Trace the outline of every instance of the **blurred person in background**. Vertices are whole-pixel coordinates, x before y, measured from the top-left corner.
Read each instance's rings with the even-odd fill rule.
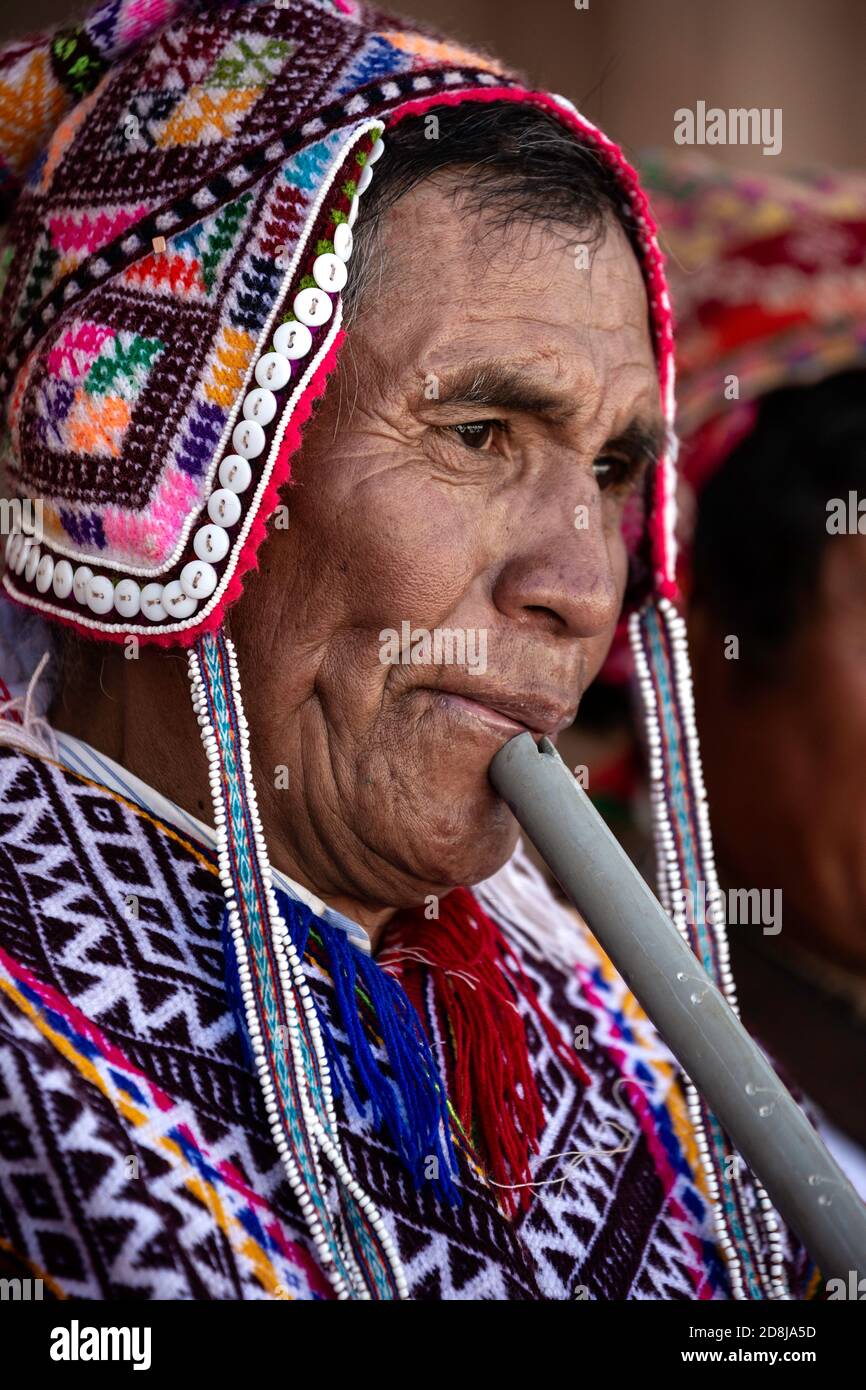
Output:
[[[866,750],[866,176],[825,172],[795,179],[736,175],[701,157],[653,157],[642,166],[668,259],[676,326],[680,460],[680,569],[695,675],[695,701],[714,836],[744,1021],[814,1103],[825,1140],[862,1195],[866,1196]],[[607,686],[596,686],[581,711],[586,724],[570,747],[571,762],[590,766],[590,790],[648,878],[652,876],[640,755],[630,731],[627,648],[619,642],[607,664]]]

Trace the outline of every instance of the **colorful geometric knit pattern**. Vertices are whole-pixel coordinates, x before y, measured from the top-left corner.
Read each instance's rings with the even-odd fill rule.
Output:
[[[780,386],[807,383],[866,362],[866,175],[858,171],[804,170],[795,176],[740,174],[694,154],[673,159],[652,155],[642,164],[642,178],[663,231],[663,242],[670,252],[669,279],[677,326],[678,428],[684,440],[718,417],[728,417],[738,409],[724,393],[725,378],[734,373],[738,379],[741,405]]]
[[[295,242],[319,187],[346,137],[341,131],[309,145],[273,175],[166,240],[165,251],[146,253],[87,296],[87,310],[65,316],[16,379],[7,416],[10,475],[22,494],[48,499],[46,535],[58,541],[58,553],[74,553],[123,566],[127,572],[161,571],[181,552],[190,512],[202,506],[209,471],[285,274],[279,263],[280,249]],[[76,261],[58,255],[55,265],[58,280],[138,220],[132,213],[109,221],[76,211],[50,219],[45,238],[74,241]],[[346,212],[349,169],[339,160],[328,181],[338,185],[329,214]],[[35,290],[32,277],[20,288],[25,300],[41,301],[50,285],[44,278]],[[7,283],[7,297],[15,291],[14,273]]]
[[[14,43],[0,54],[0,92],[10,116],[0,135],[8,195],[19,189],[9,228],[0,311],[0,398],[4,405],[0,457],[19,495],[43,501],[43,540],[31,566],[23,547],[13,551],[3,583],[13,597],[93,635],[121,641],[125,632],[170,646],[216,629],[254,560],[315,396],[321,393],[341,339],[338,292],[287,383],[276,389],[277,409],[251,462],[238,513],[227,520],[228,552],[215,556],[216,587],[194,612],[126,611],[88,605],[75,588],[51,580],[57,561],[65,560],[110,585],[124,578],[165,587],[198,559],[196,526],[207,523],[223,460],[231,454],[255,369],[282,324],[294,322],[297,293],[315,287],[314,262],[334,253],[337,228],[353,219],[368,157],[381,127],[431,106],[490,99],[530,101],[555,115],[616,169],[633,212],[643,252],[665,412],[672,418],[672,349],[668,299],[646,199],[618,149],[562,99],[525,90],[505,71],[414,26],[394,27],[346,0],[190,0],[107,1],[71,32]],[[672,576],[672,486],[667,463],[657,470],[652,530],[659,587],[665,593]],[[51,564],[39,587],[36,558]],[[46,126],[67,111],[43,145]]]
[[[0,1255],[3,1267],[36,1274],[57,1297],[333,1298],[333,1291],[317,1267],[307,1229],[276,1152],[256,1076],[248,1067],[225,989],[220,925],[225,905],[214,858],[103,789],[42,760],[4,748],[0,758]],[[548,894],[540,900],[545,916],[574,947],[573,961],[561,963],[541,930],[522,918],[511,874],[534,872],[514,861],[476,892],[480,903],[493,913],[563,1041],[577,1040],[591,1085],[580,1084],[539,1029],[527,1026],[531,1058],[546,1118],[529,1209],[509,1222],[479,1167],[457,1142],[459,1207],[443,1201],[430,1182],[417,1188],[387,1135],[342,1092],[337,1107],[340,1141],[400,1252],[412,1299],[681,1299],[730,1297],[684,1106],[679,1069],[592,939]],[[347,1069],[353,1049],[342,1027],[327,961],[313,938],[303,961],[311,991]],[[816,1294],[814,1271],[803,1249],[785,1233],[786,1266],[794,1298]],[[430,1045],[440,1054],[448,1041],[434,1036]],[[373,1027],[370,1046],[382,1056]]]

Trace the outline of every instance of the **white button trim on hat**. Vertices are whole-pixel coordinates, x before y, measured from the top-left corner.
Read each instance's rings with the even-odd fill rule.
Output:
[[[316,258],[312,270],[313,277],[322,289],[332,293],[336,293],[342,290],[347,282],[348,274],[346,264],[343,259],[332,253],[323,253]]]
[[[37,568],[36,573],[35,582],[37,590],[41,593],[47,592],[52,583],[54,567],[53,557],[45,553],[42,557]]]
[[[181,572],[180,583],[183,590],[191,599],[198,600],[209,597],[216,587],[218,577],[215,569],[211,564],[198,560],[187,564]]]
[[[333,238],[334,252],[341,260],[348,261],[351,257],[354,239],[352,231],[347,222],[336,225]]]
[[[34,543],[32,539],[22,535],[19,543],[15,550],[15,557],[13,567],[17,575],[21,575],[25,567],[28,553]]]
[[[307,354],[312,346],[312,335],[307,325],[300,322],[296,321],[281,324],[276,330],[273,336],[273,342],[278,352],[291,360],[299,359]]]
[[[241,514],[241,504],[238,494],[228,489],[222,488],[214,492],[208,502],[208,513],[213,523],[226,527],[230,527],[236,524]]]
[[[25,536],[18,552],[16,563],[16,573],[26,578],[26,574],[29,563],[30,556],[36,546],[36,542],[31,538]]]
[[[114,604],[116,611],[122,616],[128,618],[137,616],[141,609],[141,590],[139,585],[133,580],[127,578],[121,581],[117,586],[114,592]]]
[[[225,528],[212,524],[200,528],[195,534],[193,545],[196,554],[201,560],[216,563],[224,558],[229,548],[229,538]]]
[[[232,436],[232,444],[237,453],[246,458],[256,458],[263,452],[266,441],[262,425],[253,420],[243,419],[235,427]]]
[[[309,326],[318,326],[324,323],[330,318],[333,307],[328,294],[319,289],[309,287],[298,292],[293,302],[293,310],[298,320]]]
[[[263,426],[271,422],[277,412],[277,400],[272,390],[259,387],[250,392],[245,398],[243,405],[243,416],[248,420],[254,421]]]
[[[105,615],[114,608],[114,589],[110,580],[105,576],[94,576],[89,582],[87,599],[89,608],[98,615]]]
[[[73,578],[73,589],[74,595],[79,604],[86,607],[88,597],[89,587],[89,583],[93,576],[92,570],[87,566],[80,566],[75,570]]]
[[[164,587],[162,600],[164,608],[171,617],[184,618],[191,616],[197,608],[197,602],[185,592],[179,580],[173,580]]]
[[[40,546],[32,539],[26,539],[19,562],[20,571],[27,582],[32,582],[41,557]]]
[[[7,567],[35,584],[40,593],[52,592],[61,601],[72,593],[78,604],[101,616],[115,609],[122,618],[134,618],[139,612],[151,622],[192,617],[200,600],[212,595],[220,580],[214,565],[226,557],[232,545],[225,528],[235,526],[242,516],[240,497],[252,484],[252,470],[248,461],[263,454],[267,441],[263,428],[276,418],[280,405],[274,393],[288,385],[292,376],[291,363],[310,354],[314,341],[310,330],[331,320],[336,304],[328,295],[338,295],[348,281],[347,263],[353,251],[352,227],[358,215],[359,197],[372,181],[372,166],[384,151],[384,142],[377,137],[361,170],[345,221],[336,224],[333,234],[334,251],[318,254],[312,266],[313,285],[299,291],[293,301],[294,320],[280,324],[271,335],[272,347],[261,356],[254,369],[256,385],[242,400],[242,418],[235,424],[231,438],[233,452],[222,459],[218,471],[218,485],[206,502],[210,523],[196,529],[192,545],[198,559],[185,565],[179,578],[167,584],[152,582],[141,587],[132,577],[123,577],[116,586],[108,576],[97,575],[85,563],[74,568],[68,559],[42,555],[34,539],[17,532],[10,535],[5,548]],[[306,227],[311,227],[331,184],[322,187]],[[285,423],[273,444],[279,445]],[[329,336],[337,330],[339,312]],[[383,129],[375,121],[368,129]]]
[[[142,590],[140,598],[141,602],[141,610],[145,617],[152,621],[160,621],[166,617],[166,611],[162,603],[163,585],[156,583],[147,584]]]
[[[279,390],[287,384],[291,377],[291,363],[287,356],[279,352],[268,352],[260,359],[255,370],[255,378],[259,386],[274,391]]]
[[[67,598],[73,590],[73,569],[71,563],[65,559],[61,559],[55,564],[54,568],[52,585],[55,596],[61,600]]]
[[[240,455],[227,455],[220,466],[218,477],[221,486],[239,494],[247,490],[252,480],[252,472],[249,462]]]
[[[31,542],[24,569],[24,577],[27,582],[32,583],[35,577],[36,571],[41,559],[41,550],[38,544]]]

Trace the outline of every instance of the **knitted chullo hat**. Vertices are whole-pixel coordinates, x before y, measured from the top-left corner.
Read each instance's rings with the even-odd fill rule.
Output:
[[[673,423],[673,360],[669,306],[653,224],[635,175],[617,148],[561,97],[530,91],[485,58],[346,0],[269,0],[261,4],[171,0],[110,0],[72,28],[12,43],[0,55],[0,189],[11,207],[1,314],[5,467],[18,496],[43,502],[43,535],[11,535],[2,586],[15,602],[95,639],[187,646],[196,708],[209,761],[222,874],[249,1030],[273,1133],[323,1265],[340,1297],[395,1297],[407,1290],[400,1261],[374,1205],[350,1172],[340,1147],[328,1062],[300,959],[275,897],[256,808],[234,653],[220,626],[255,559],[315,397],[321,394],[342,342],[340,291],[351,269],[352,225],[393,123],[429,108],[471,100],[529,102],[555,116],[615,171],[639,235],[666,421]],[[669,601],[674,595],[673,448],[656,469],[649,517],[655,592],[630,624],[646,702],[662,897],[707,969],[736,1008],[723,925],[690,924],[676,907],[678,890],[716,887],[682,626]],[[776,1215],[690,1083],[690,1112],[733,1294],[744,1298],[785,1297]]]
[[[641,178],[668,257],[668,277],[675,323],[678,434],[681,440],[679,502],[686,516],[695,517],[700,491],[757,424],[760,397],[779,388],[811,385],[840,372],[866,367],[866,174],[822,168],[790,174],[739,172],[703,154],[652,152],[641,159]],[[626,633],[620,630],[606,662],[601,679],[614,684],[626,683],[633,673]],[[682,528],[677,536],[678,581],[688,589],[691,537]]]
[[[698,492],[740,440],[755,426],[759,398],[777,388],[813,384],[836,373],[866,366],[866,174],[823,169],[761,176],[729,170],[706,156],[650,156],[641,168],[671,261],[671,287],[677,326],[678,428],[684,442],[683,465],[686,482]]]

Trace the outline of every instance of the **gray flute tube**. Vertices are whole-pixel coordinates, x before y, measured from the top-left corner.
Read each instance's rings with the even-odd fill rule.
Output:
[[[793,1099],[548,740],[535,741],[529,733],[515,737],[496,754],[489,769],[490,779],[661,1035],[787,1223],[804,1244],[826,1279],[866,1276],[866,1208],[801,1109]]]

